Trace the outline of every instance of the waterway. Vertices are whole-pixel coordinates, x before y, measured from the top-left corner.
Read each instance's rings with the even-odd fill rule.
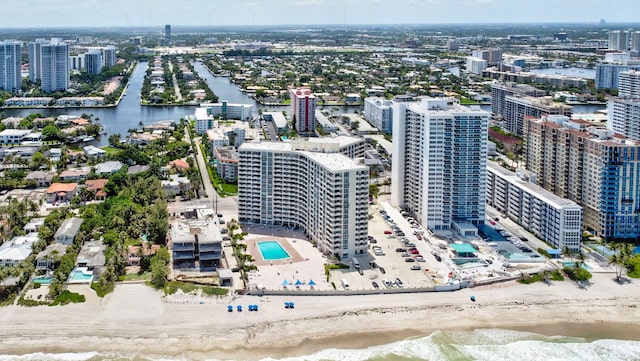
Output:
[[[55,116],[63,114],[80,115],[84,113],[91,114],[99,123],[103,125],[107,133],[92,144],[99,146],[108,145],[108,137],[113,134],[119,134],[123,137],[127,135],[129,129],[137,128],[140,123],[151,124],[163,120],[171,120],[176,121],[194,113],[196,106],[141,106],[139,96],[147,66],[147,62],[140,62],[136,67],[131,77],[127,91],[117,107],[102,108],[32,109],[5,109],[2,113],[6,116],[26,116],[33,113],[40,113],[46,116]],[[289,106],[262,106],[244,92],[227,77],[215,77],[199,62],[194,62],[194,66],[199,75],[203,78],[218,97],[221,102],[225,100],[231,103],[253,104],[256,110],[260,109],[264,111],[289,111]],[[576,105],[573,113],[587,113],[607,108],[603,105]],[[351,113],[355,110],[360,110],[362,106],[333,106],[329,105],[318,109],[329,109],[344,113]],[[491,111],[490,107],[482,106],[484,110]]]
[[[595,69],[591,69],[572,67],[567,68],[555,68],[533,69],[530,70],[532,73],[550,75],[559,75],[573,77],[577,77],[581,78],[594,80],[596,73]]]

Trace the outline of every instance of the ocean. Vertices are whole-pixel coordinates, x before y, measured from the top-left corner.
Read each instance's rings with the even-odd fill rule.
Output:
[[[536,333],[495,329],[479,329],[472,331],[437,331],[428,336],[409,339],[362,349],[327,349],[308,355],[278,359],[266,357],[262,361],[422,361],[459,361],[484,360],[489,361],[502,360],[579,361],[601,360],[614,361],[633,361],[640,360],[640,341],[605,339],[587,339],[578,337],[546,336]],[[142,361],[187,361],[192,359],[187,356],[166,358],[152,358],[141,355],[123,355],[116,353],[106,353],[88,352],[55,354],[39,353],[24,355],[0,355],[0,361]],[[218,359],[209,359],[199,356],[198,360],[218,361]],[[229,360],[235,360],[232,356]]]

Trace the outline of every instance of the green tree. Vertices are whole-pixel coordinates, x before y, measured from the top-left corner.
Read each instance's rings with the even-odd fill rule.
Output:
[[[42,131],[43,139],[46,141],[64,141],[65,137],[61,130],[54,125],[49,125],[45,126]]]
[[[167,277],[169,272],[169,264],[170,256],[165,247],[161,247],[151,259],[151,283],[157,288],[162,288],[166,285],[167,281]]]

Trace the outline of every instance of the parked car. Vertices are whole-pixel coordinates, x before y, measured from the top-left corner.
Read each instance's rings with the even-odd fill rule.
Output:
[[[383,285],[384,283],[385,287],[390,288],[392,287],[392,282],[386,279],[383,279]]]
[[[404,248],[396,248],[396,249],[395,251],[400,253],[401,252],[406,252],[406,249]]]
[[[392,231],[388,230],[385,230],[384,233],[385,235],[389,235],[392,234]]]
[[[406,257],[405,262],[414,262],[416,261],[412,258],[407,258]]]
[[[434,254],[435,259],[439,262],[443,261],[442,260],[441,256],[440,256],[436,254],[435,256]]]
[[[412,249],[414,250],[410,250],[410,253],[415,255],[420,253],[419,252],[417,249]]]
[[[395,279],[395,283],[398,287],[402,287],[403,285],[403,281],[402,283],[401,279],[397,278]]]
[[[383,267],[379,267],[379,271],[383,274],[387,273],[386,272],[386,271]]]
[[[406,253],[402,253],[401,256],[404,257],[410,257],[410,254],[405,252]]]
[[[418,265],[413,265],[412,267],[411,265],[411,270],[419,270],[422,268]]]
[[[374,289],[379,289],[379,286],[377,282],[376,281],[372,281],[372,285]]]

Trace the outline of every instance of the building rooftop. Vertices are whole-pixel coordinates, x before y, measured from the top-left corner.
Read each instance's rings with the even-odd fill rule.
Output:
[[[568,199],[562,198],[539,186],[519,178],[515,173],[508,170],[491,161],[487,161],[487,170],[499,175],[518,187],[535,195],[540,199],[556,208],[581,208],[578,204]]]
[[[106,247],[100,240],[94,241],[86,242],[82,247],[78,254],[76,264],[91,268],[97,267],[105,265],[106,260],[104,254]]]
[[[32,245],[36,243],[40,239],[36,236],[19,236],[15,237],[9,241],[3,243],[0,247],[0,260],[6,260],[21,261],[27,258],[32,252]]]
[[[46,191],[46,193],[47,193],[70,192],[75,191],[78,185],[77,183],[54,183],[50,185]]]
[[[57,238],[58,236],[65,235],[75,236],[79,230],[80,227],[83,222],[82,218],[72,217],[74,218],[69,218],[64,220],[61,225],[55,233],[54,238]]]

